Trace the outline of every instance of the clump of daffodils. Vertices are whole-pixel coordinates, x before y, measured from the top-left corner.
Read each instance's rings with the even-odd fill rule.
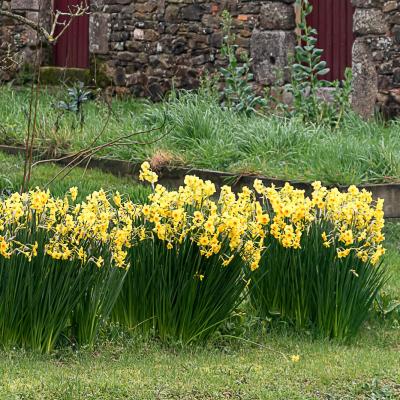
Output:
[[[382,245],[384,238],[382,231],[384,224],[383,201],[374,202],[369,192],[352,187],[343,193],[336,189],[329,190],[316,181],[313,185],[314,190],[310,196],[288,184],[279,190],[273,186],[266,188],[260,180],[254,181],[254,190],[245,187],[236,195],[229,186],[223,186],[217,197],[214,183],[192,176],[186,176],[184,184],[176,190],[170,190],[157,183],[159,177],[151,169],[148,162],[142,164],[139,178],[152,184],[154,190],[147,204],[139,205],[122,197],[118,192],[111,196],[102,190],[94,192],[81,203],[75,203],[79,191],[74,186],[64,198],[55,198],[47,191],[36,189],[24,194],[15,193],[0,201],[0,255],[8,259],[16,254],[22,254],[30,259],[37,256],[39,245],[43,253],[55,259],[69,260],[78,259],[84,262],[93,262],[100,268],[106,262],[96,251],[100,248],[107,248],[110,255],[110,262],[119,267],[126,267],[128,250],[131,246],[139,246],[142,241],[158,238],[170,249],[181,244],[187,239],[195,243],[203,257],[220,256],[222,265],[228,266],[235,254],[239,254],[247,265],[253,270],[257,269],[263,253],[268,254],[268,243],[275,239],[285,248],[297,250],[301,247],[302,237],[307,235],[312,224],[322,224],[328,228],[321,233],[323,247],[335,247],[339,259],[353,253],[364,262],[377,263],[385,251]]]
[[[338,258],[344,258],[353,253],[364,262],[370,261],[374,266],[385,252],[382,243],[385,239],[382,231],[384,224],[383,199],[373,202],[371,193],[364,189],[360,191],[354,186],[350,186],[346,192],[341,192],[336,188],[328,190],[318,182],[313,183],[313,191],[310,197],[305,195],[303,190],[294,189],[291,185],[287,184],[279,191],[274,187],[266,187],[257,179],[254,184],[255,191],[261,196],[264,203],[270,206],[272,217],[269,232],[283,247],[296,249],[301,247],[301,237],[307,234],[312,224],[327,226],[328,230],[321,232],[324,247],[335,246]]]
[[[30,259],[38,255],[38,243],[40,241],[42,253],[47,255],[57,260],[68,260],[79,259],[83,262],[93,261],[100,268],[105,261],[95,250],[102,247],[107,249],[112,263],[119,267],[126,267],[126,250],[130,245],[137,232],[132,223],[135,209],[131,209],[127,203],[123,209],[113,206],[103,190],[93,193],[81,203],[75,204],[77,189],[72,187],[69,194],[63,198],[53,198],[49,192],[36,189],[23,194],[15,193],[9,197],[0,201],[0,254],[4,257],[9,258],[14,255],[21,254]]]

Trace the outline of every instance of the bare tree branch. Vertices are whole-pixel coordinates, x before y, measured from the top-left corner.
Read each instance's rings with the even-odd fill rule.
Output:
[[[34,30],[44,39],[50,44],[55,44],[75,18],[82,16],[89,13],[89,7],[85,0],[78,5],[74,6],[70,6],[68,12],[63,12],[56,10],[53,14],[53,22],[50,31],[45,29],[42,24],[18,14],[5,10],[4,11],[0,5],[0,15],[13,19]],[[57,27],[61,27],[60,31],[56,33]],[[61,21],[61,17],[65,17],[65,20]]]
[[[0,70],[5,71],[9,71],[15,69],[20,65],[21,61],[16,51],[13,51],[12,46],[13,45],[9,44],[8,43],[6,52],[4,56],[0,57]]]
[[[147,131],[131,133],[116,139],[110,142],[103,144],[91,149],[82,152],[78,155],[72,160],[55,175],[44,187],[48,187],[52,183],[61,175],[66,171],[66,173],[60,179],[64,179],[73,169],[81,164],[86,160],[88,160],[88,164],[95,154],[104,149],[109,147],[118,145],[118,141],[143,133],[149,133],[156,130],[161,129],[161,126]],[[161,136],[153,140],[146,142],[132,142],[130,143],[141,145],[146,145],[155,143],[159,141],[170,133],[170,130]]]

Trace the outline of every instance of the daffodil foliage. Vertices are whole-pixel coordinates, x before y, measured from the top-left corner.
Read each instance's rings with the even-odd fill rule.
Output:
[[[100,326],[110,314],[121,323],[154,331],[163,338],[173,337],[188,342],[210,336],[250,292],[250,299],[259,314],[278,313],[295,321],[301,327],[312,324],[328,336],[346,336],[352,313],[357,312],[359,316],[351,331],[355,331],[364,320],[369,307],[384,279],[379,260],[384,253],[382,229],[384,225],[383,200],[373,201],[371,194],[353,187],[343,193],[336,189],[327,190],[317,181],[310,195],[287,184],[281,189],[265,186],[256,179],[253,188],[245,187],[237,194],[228,186],[223,186],[217,196],[214,183],[186,175],[183,185],[173,191],[157,183],[158,177],[148,163],[143,163],[139,178],[152,184],[153,190],[146,204],[139,204],[116,193],[108,193],[103,190],[94,192],[81,202],[76,202],[78,188],[73,188],[62,198],[55,198],[49,192],[38,189],[23,194],[15,193],[0,200],[0,343],[7,346],[19,345],[49,352],[64,338],[80,344],[93,344]]]

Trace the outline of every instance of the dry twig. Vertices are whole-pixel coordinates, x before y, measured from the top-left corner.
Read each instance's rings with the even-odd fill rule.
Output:
[[[54,45],[70,25],[74,19],[89,13],[89,7],[84,0],[80,4],[68,7],[68,12],[63,12],[59,10],[52,12],[52,24],[50,30],[48,30],[40,23],[13,12],[11,11],[3,10],[3,0],[0,3],[0,16],[4,16],[12,19],[34,30],[47,42]]]

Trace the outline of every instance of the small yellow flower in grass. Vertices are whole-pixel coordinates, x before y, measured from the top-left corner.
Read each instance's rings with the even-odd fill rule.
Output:
[[[294,363],[296,363],[300,361],[300,356],[298,355],[291,355],[291,361]]]
[[[78,193],[78,188],[76,187],[71,187],[69,191],[70,191],[70,193],[72,201],[75,201],[77,197]]]

